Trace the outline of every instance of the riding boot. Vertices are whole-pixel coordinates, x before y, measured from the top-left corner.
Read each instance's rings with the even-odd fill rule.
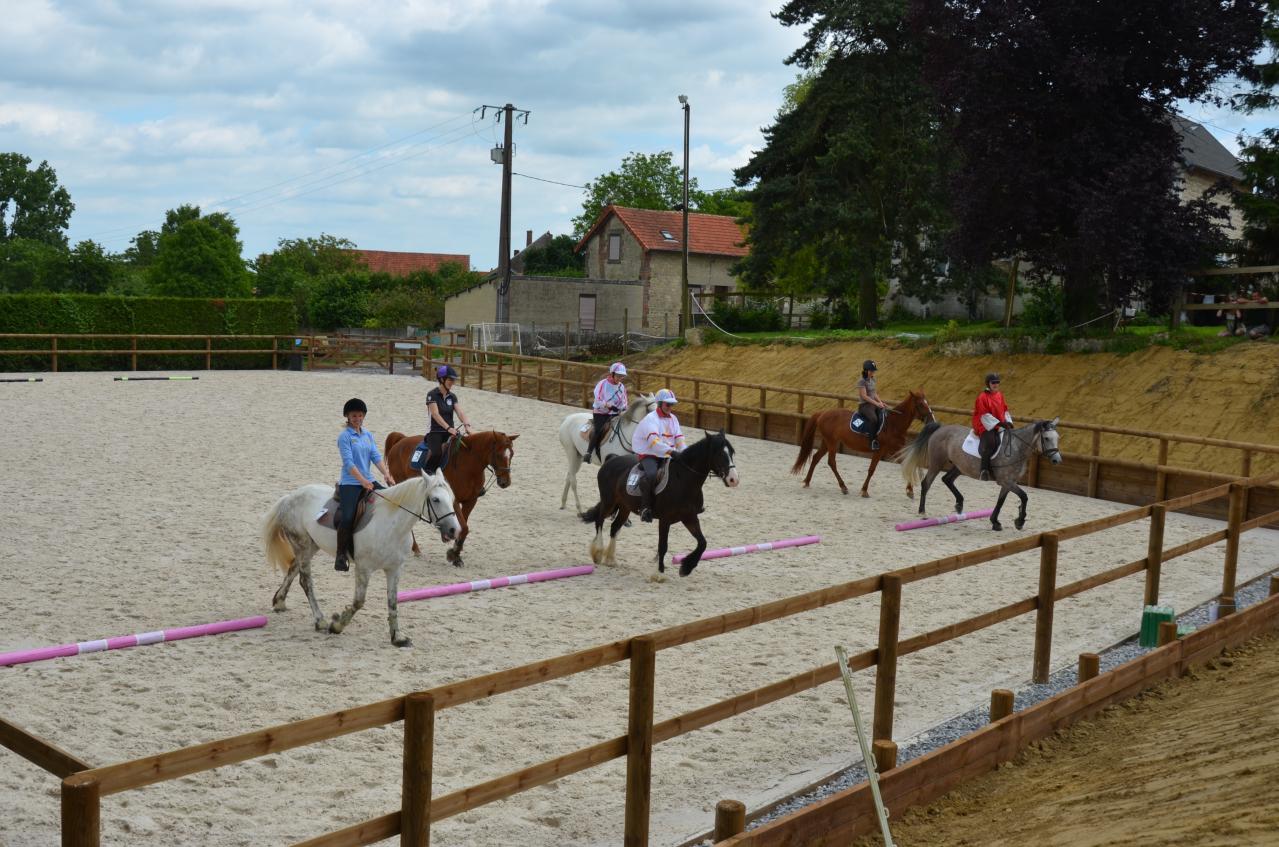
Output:
[[[643,522],[652,522],[654,518],[653,511],[653,505],[652,482],[645,484],[641,498],[641,510],[640,517]]]
[[[987,481],[991,480],[993,475],[990,456],[981,456],[981,468],[979,477],[981,481]]]
[[[337,530],[337,549],[335,561],[335,570],[343,572],[349,571],[349,558],[353,545],[353,527],[340,525]]]

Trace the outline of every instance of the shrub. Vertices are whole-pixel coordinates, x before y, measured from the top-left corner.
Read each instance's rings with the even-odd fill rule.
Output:
[[[711,310],[711,317],[715,324],[729,332],[754,332],[781,331],[785,326],[785,318],[778,309],[768,304],[747,302],[742,306],[734,305],[722,300],[717,300]]]

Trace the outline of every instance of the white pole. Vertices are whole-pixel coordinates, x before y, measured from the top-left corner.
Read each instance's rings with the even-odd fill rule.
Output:
[[[894,847],[888,824],[888,812],[884,806],[879,789],[878,778],[875,761],[870,744],[861,722],[860,715],[852,685],[852,675],[848,665],[848,655],[842,646],[835,646],[835,651],[852,713],[856,732],[867,773],[885,847]]]

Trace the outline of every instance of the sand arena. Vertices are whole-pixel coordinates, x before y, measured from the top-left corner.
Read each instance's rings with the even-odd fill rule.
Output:
[[[387,639],[381,579],[372,581],[368,604],[342,636],[314,633],[300,590],[263,630],[0,669],[2,715],[96,765],[135,758],[446,683],[1017,537],[1011,525],[997,537],[980,521],[899,534],[891,526],[915,513],[894,466],[877,473],[870,500],[841,496],[824,468],[806,491],[788,473],[795,447],[736,437],[740,489],[709,480],[703,527],[711,547],[820,533],[822,545],[704,562],[692,578],[653,582],[656,530],[638,522],[618,540],[619,566],[575,579],[406,604],[399,619],[417,646],[397,651]],[[280,576],[266,569],[258,539],[259,520],[276,498],[301,484],[335,479],[341,403],[358,395],[371,407],[367,425],[381,440],[390,430],[421,432],[427,383],[416,377],[328,373],[201,372],[199,382],[113,383],[109,374],[48,374],[44,383],[6,388],[17,431],[0,473],[11,500],[8,527],[0,541],[0,651],[267,613]],[[293,843],[392,810],[399,804],[401,732],[391,726],[107,798],[102,811],[104,843],[236,845]],[[710,826],[715,800],[734,796],[753,808],[847,764],[856,748],[841,685],[834,683],[657,746],[654,760],[652,844],[674,844]],[[555,430],[569,408],[462,388],[460,400],[477,426],[519,433],[511,489],[491,491],[475,509],[464,570],[452,569],[432,533],[420,533],[426,556],[405,566],[401,589],[585,563],[592,530],[558,507],[564,468]],[[628,678],[624,664],[445,711],[436,721],[435,791],[442,794],[624,733]],[[878,605],[865,598],[659,654],[657,720],[831,661],[834,643],[863,651],[875,643]],[[464,845],[587,845],[616,843],[621,832],[624,764],[621,760],[434,825],[434,843]],[[902,740],[1029,676],[1034,624],[1030,615],[901,661],[895,734]],[[1033,552],[907,587],[903,599],[902,637],[1034,594],[1039,556]],[[1136,630],[1141,579],[1134,576],[1056,606],[1054,660],[1061,667]],[[57,844],[59,786],[54,778],[7,751],[0,752],[0,846]],[[1062,544],[1059,584],[1144,556],[1147,525],[1139,523]],[[1207,599],[1220,587],[1221,544],[1170,562],[1163,575],[1165,599],[1180,610]],[[1027,533],[1112,514],[1126,506],[1032,490]],[[1239,561],[1240,582],[1271,568],[1279,534],[1256,530],[1244,536]],[[316,588],[326,614],[349,603],[352,578],[319,565]],[[1213,521],[1170,515],[1166,545],[1202,534]],[[996,489],[962,481],[971,509],[991,504]],[[864,474],[865,461],[840,457],[850,485]],[[589,467],[579,478],[584,504],[595,501]],[[683,528],[673,528],[673,553],[691,547]],[[859,690],[868,708],[873,679],[862,673]]]

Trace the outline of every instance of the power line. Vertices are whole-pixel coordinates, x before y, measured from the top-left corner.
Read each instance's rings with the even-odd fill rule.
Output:
[[[518,176],[546,183],[586,190],[586,186],[566,183],[542,178],[516,172],[512,172],[512,176]]]

